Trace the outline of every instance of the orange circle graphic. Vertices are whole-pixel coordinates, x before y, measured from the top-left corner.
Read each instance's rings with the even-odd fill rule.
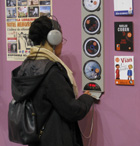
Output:
[[[128,33],[127,34],[127,35],[129,38],[132,37],[132,33],[130,32]]]
[[[118,58],[116,58],[115,61],[118,62],[121,60]]]

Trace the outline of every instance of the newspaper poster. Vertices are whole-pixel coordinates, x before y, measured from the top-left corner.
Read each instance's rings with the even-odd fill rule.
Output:
[[[28,38],[29,30],[29,28],[32,22],[39,17],[45,15],[52,15],[52,0],[5,0],[6,12],[6,39],[7,45],[6,49],[7,55],[7,60],[10,61],[23,61],[30,52],[30,48],[34,45],[32,41]]]

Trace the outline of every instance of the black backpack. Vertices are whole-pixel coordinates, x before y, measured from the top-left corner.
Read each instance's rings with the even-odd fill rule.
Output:
[[[24,145],[31,144],[38,142],[40,142],[39,141],[44,129],[44,125],[43,124],[41,131],[40,129],[40,133],[37,133],[36,122],[36,115],[32,102],[31,98],[30,100],[26,100],[19,102],[18,102],[13,99],[12,100],[9,104],[8,119],[8,124],[9,136],[9,140],[12,142],[19,143]],[[49,70],[55,63],[51,61],[47,64],[46,75]]]

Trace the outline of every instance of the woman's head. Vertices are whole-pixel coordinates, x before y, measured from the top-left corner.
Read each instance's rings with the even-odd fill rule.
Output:
[[[45,44],[47,40],[47,36],[49,32],[53,29],[53,26],[52,21],[56,21],[54,20],[52,20],[46,16],[42,16],[40,17],[33,22],[32,23],[30,28],[29,29],[29,39],[31,39],[33,41],[34,45],[43,45]],[[58,28],[60,32],[61,30],[60,25],[57,23],[59,26]]]

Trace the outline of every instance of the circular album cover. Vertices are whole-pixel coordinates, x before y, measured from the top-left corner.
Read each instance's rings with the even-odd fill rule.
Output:
[[[101,23],[100,25],[100,20],[97,16],[93,15],[89,15],[84,19],[83,23],[83,27],[86,33],[87,31],[87,33],[92,35],[98,33],[100,29]]]
[[[93,12],[94,11],[98,10],[99,6],[100,6],[101,0],[83,0],[83,5],[86,10],[89,11]]]
[[[89,38],[84,42],[84,46],[83,46],[85,54],[90,57],[94,57],[98,55],[99,54],[101,50],[101,46],[98,40],[94,38]]]
[[[87,79],[91,80],[100,79],[101,72],[101,68],[98,62],[91,60],[87,62],[86,62],[83,69],[84,74]]]

